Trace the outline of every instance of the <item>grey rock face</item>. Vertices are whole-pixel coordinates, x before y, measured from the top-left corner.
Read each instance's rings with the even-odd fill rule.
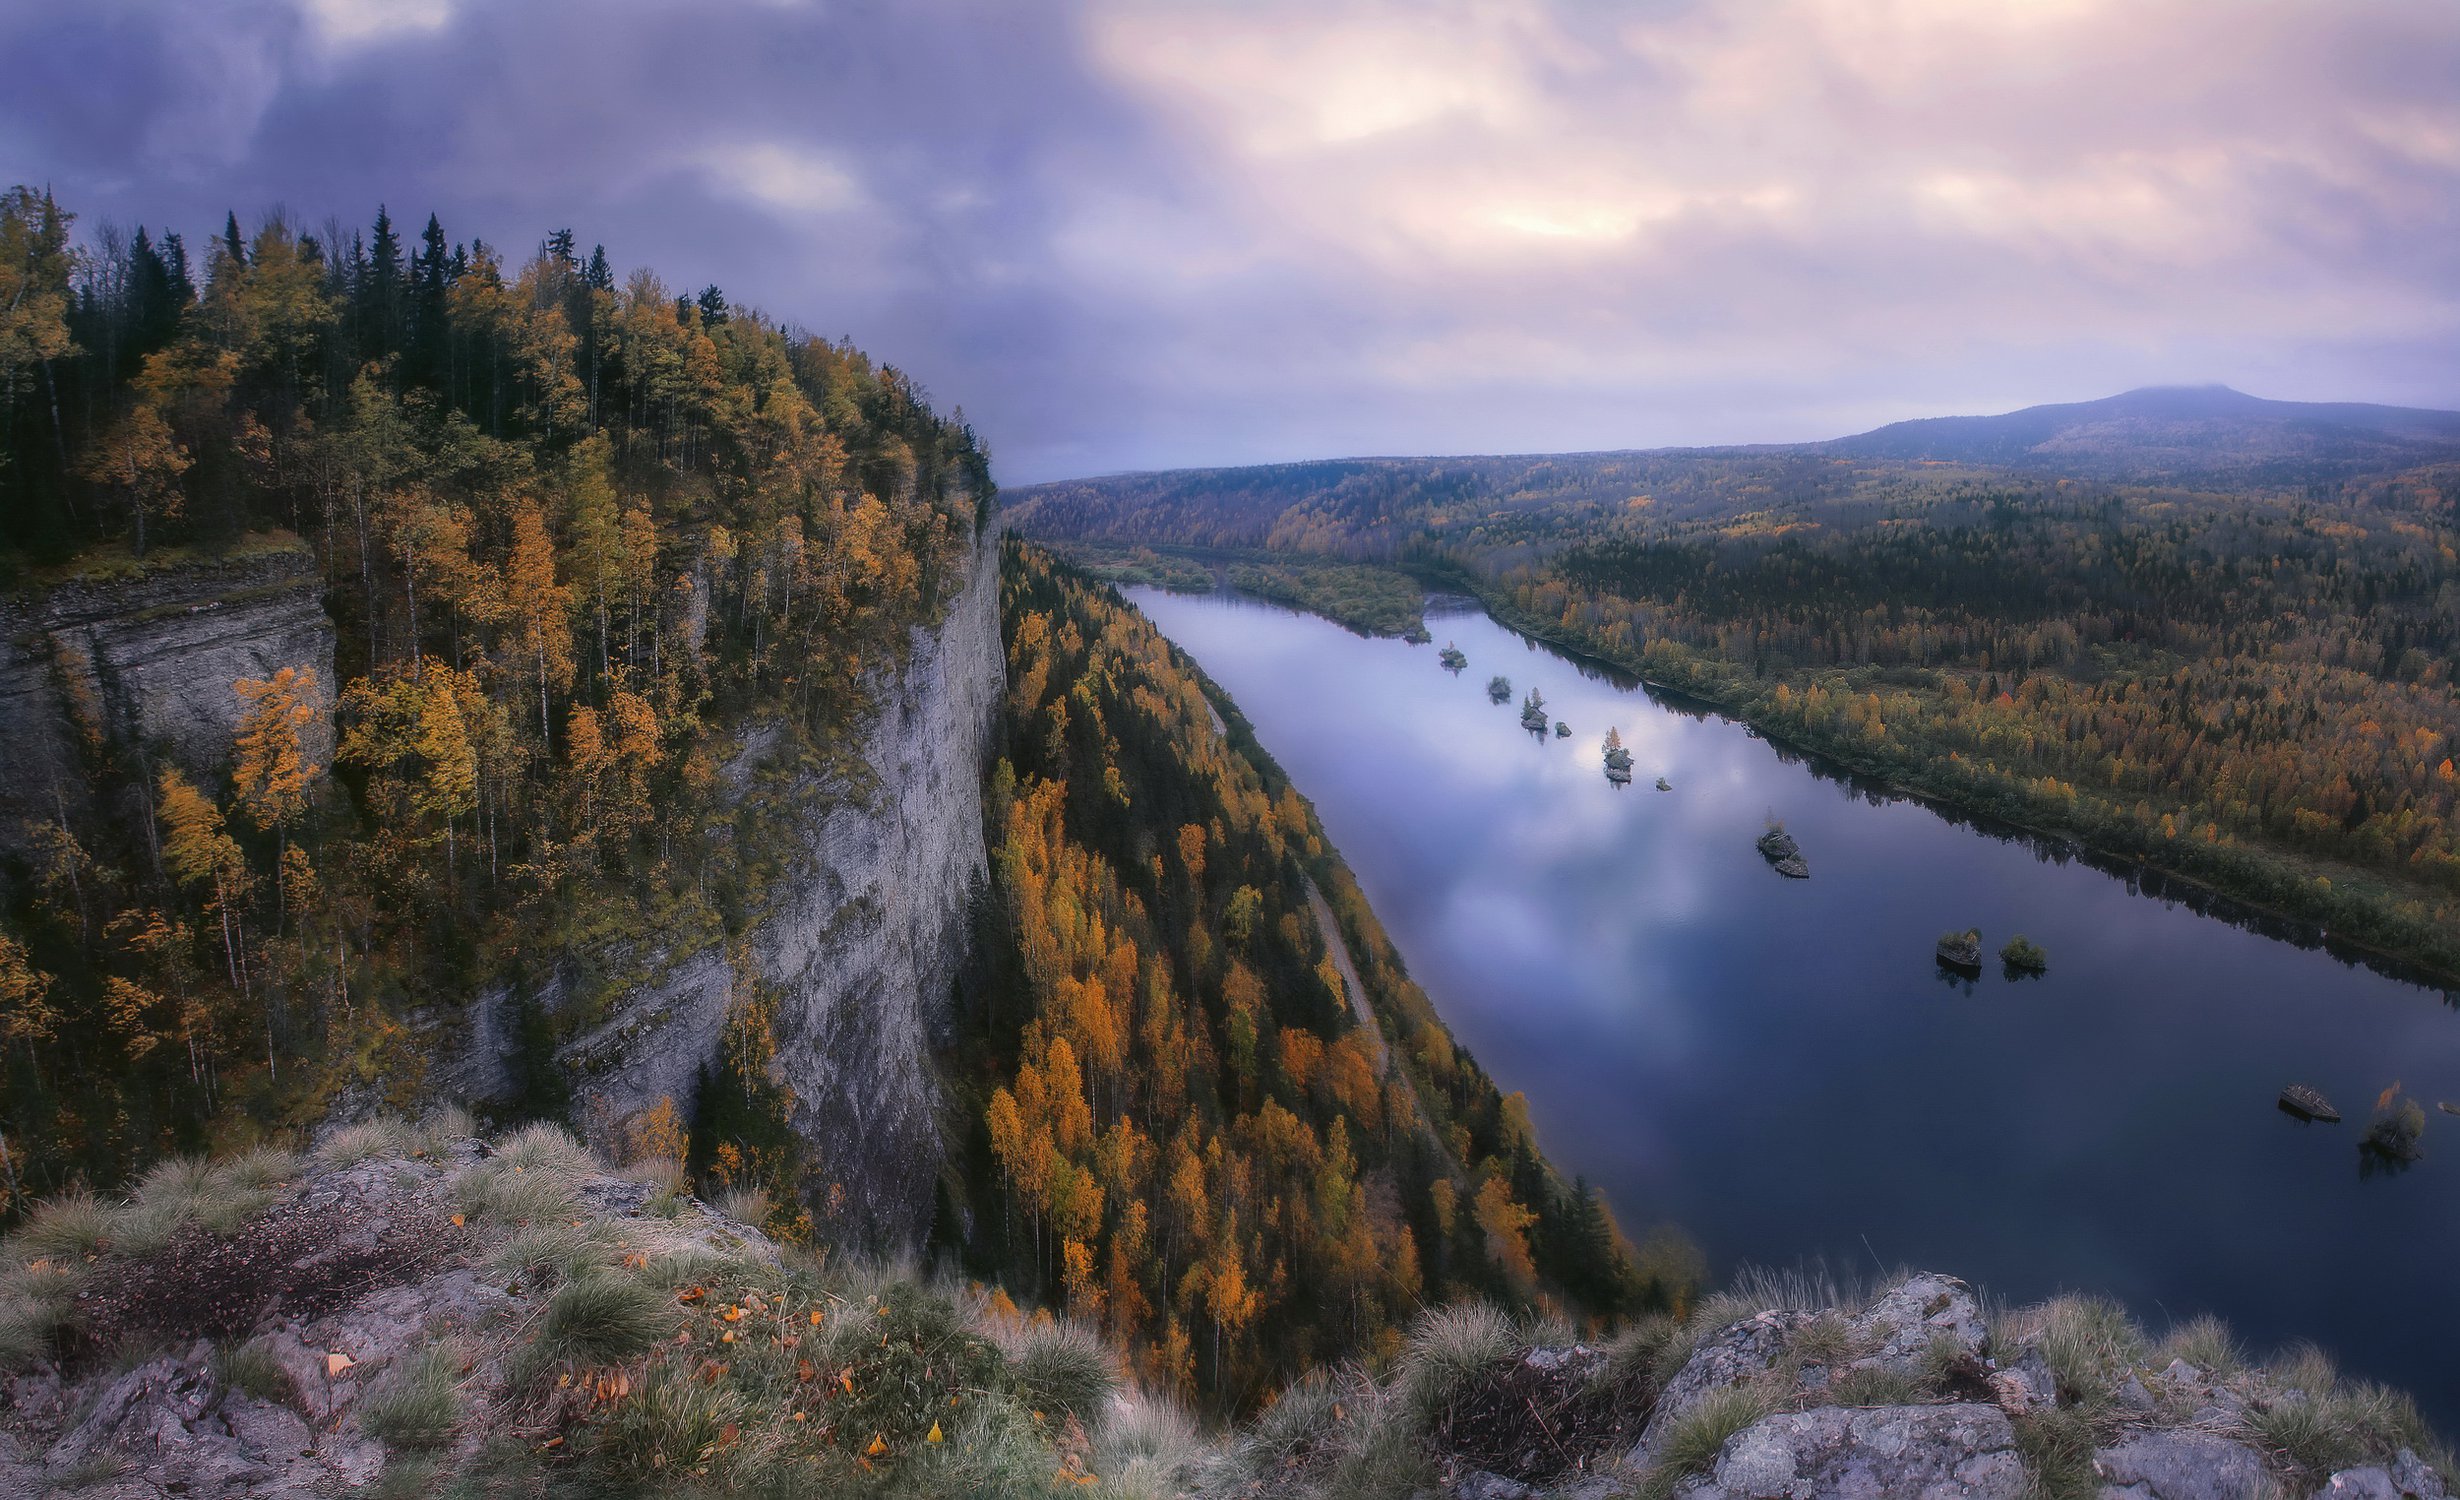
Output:
[[[2270,1492],[2261,1457],[2250,1448],[2215,1434],[2191,1431],[2142,1432],[2095,1454],[2095,1472],[2102,1482],[2101,1500],[2259,1500]]]
[[[85,792],[74,749],[88,727],[125,746],[161,746],[190,774],[205,777],[227,763],[242,707],[231,686],[239,678],[269,679],[282,667],[314,670],[321,717],[308,733],[307,758],[319,765],[331,764],[334,637],[311,556],[303,548],[180,566],[124,580],[71,581],[36,599],[0,601],[0,743],[7,744],[11,775],[0,779],[0,837],[12,837],[22,817],[55,815],[58,797],[75,807]]]
[[[1670,1426],[1715,1391],[1748,1384],[1767,1372],[1779,1360],[1794,1332],[1814,1320],[1811,1314],[1787,1310],[1770,1310],[1728,1326],[1706,1337],[1660,1395],[1629,1461],[1636,1466],[1647,1464]]]
[[[879,709],[860,742],[863,785],[849,785],[782,761],[782,736],[755,726],[724,770],[735,793],[790,856],[733,954],[718,943],[670,948],[645,943],[612,965],[637,974],[589,1028],[557,1048],[591,1143],[611,1148],[629,1121],[667,1097],[689,1112],[704,1072],[722,1059],[726,1022],[745,993],[774,1001],[772,1078],[795,1096],[794,1124],[825,1187],[816,1206],[832,1236],[884,1249],[911,1243],[924,1230],[942,1149],[936,1119],[941,1093],[929,1059],[950,1021],[952,991],[969,942],[969,906],[989,874],[981,827],[980,768],[1006,675],[998,616],[997,533],[978,539],[968,580],[935,630],[915,630],[903,668],[875,685]],[[516,997],[499,988],[477,995],[431,1079],[448,1092],[476,1102],[506,1101],[512,1093]],[[550,1014],[573,1003],[561,974],[528,1000]]]
[[[2028,1482],[2008,1418],[1995,1407],[1975,1404],[1854,1409],[1830,1407],[1767,1417],[1727,1441],[1711,1474],[1677,1491],[1686,1500],[2019,1500]]]

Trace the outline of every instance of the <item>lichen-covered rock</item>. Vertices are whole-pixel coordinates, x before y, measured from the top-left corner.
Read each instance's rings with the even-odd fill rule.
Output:
[[[1783,1354],[1795,1332],[1813,1320],[1812,1314],[1773,1308],[1720,1329],[1701,1340],[1683,1366],[1661,1393],[1629,1461],[1636,1466],[1646,1465],[1669,1427],[1712,1392],[1751,1383],[1769,1371]]]
[[[2094,1454],[2095,1473],[2101,1481],[2100,1500],[2260,1500],[2271,1492],[2261,1456],[2246,1445],[2209,1432],[2187,1431],[2142,1431]]]
[[[1990,1375],[1990,1383],[2000,1406],[2013,1417],[2056,1405],[2056,1379],[2039,1347],[2030,1347],[2008,1365]]]
[[[1978,1304],[1969,1287],[1957,1278],[1922,1273],[1906,1279],[1882,1295],[1848,1324],[1854,1348],[1861,1351],[1846,1367],[1881,1369],[1910,1376],[1924,1373],[1934,1345],[1948,1344],[1961,1356],[1978,1359],[1986,1328]]]
[[[2330,1500],[2451,1500],[2451,1493],[2438,1474],[2409,1449],[2401,1449],[2390,1466],[2376,1465],[2341,1471],[2331,1476],[2320,1494]]]
[[[1964,1404],[1857,1409],[1827,1407],[1766,1417],[1728,1439],[1709,1475],[1689,1482],[1676,1493],[1685,1500],[2019,1500],[2029,1483],[2009,1421],[1995,1406]]]

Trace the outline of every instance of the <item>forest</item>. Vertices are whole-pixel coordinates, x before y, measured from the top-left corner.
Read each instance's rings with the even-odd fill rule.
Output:
[[[1010,686],[1004,751],[989,776],[998,934],[985,944],[979,1118],[976,1223],[996,1226],[981,1267],[1105,1327],[1135,1354],[1145,1381],[1233,1409],[1336,1354],[1393,1355],[1414,1311],[1471,1293],[1600,1317],[1666,1307],[1687,1295],[1697,1273],[1680,1241],[1659,1239],[1635,1253],[1594,1191],[1558,1180],[1539,1152],[1519,1096],[1501,1097],[1408,976],[1308,806],[1198,669],[1108,589],[1035,549],[1011,543],[1003,561]],[[1354,1009],[1337,952],[1351,956],[1366,1008]]]
[[[2095,479],[2029,469],[1854,455],[1832,446],[1508,459],[1372,460],[1048,485],[1010,495],[1012,524],[1027,535],[1129,544],[1263,547],[1290,559],[1398,567],[1430,586],[1471,589],[1505,622],[1698,695],[1792,742],[1931,795],[2176,872],[2444,977],[2460,977],[2460,775],[2452,767],[2460,726],[2460,464],[2426,450],[2387,470],[2313,461],[2266,485],[2219,473]]]
[[[414,236],[381,211],[368,231],[232,219],[209,241],[111,227],[73,243],[68,209],[23,187],[0,198],[0,577],[15,595],[254,553],[304,554],[322,581],[340,681],[319,686],[293,670],[229,685],[246,705],[224,779],[205,782],[103,734],[87,703],[78,767],[48,799],[58,812],[0,837],[0,1205],[81,1182],[115,1183],[161,1155],[310,1127],[338,1102],[413,1104],[427,1060],[410,1020],[493,979],[530,973],[587,935],[616,927],[705,935],[740,919],[757,852],[734,840],[717,770],[731,724],[755,712],[820,756],[868,709],[869,682],[934,615],[991,496],[986,453],[960,418],[938,416],[909,378],[850,347],[775,324],[711,288],[685,294],[557,231],[525,255],[449,238],[432,215]],[[565,1109],[546,1068],[534,1067],[530,1111]]]

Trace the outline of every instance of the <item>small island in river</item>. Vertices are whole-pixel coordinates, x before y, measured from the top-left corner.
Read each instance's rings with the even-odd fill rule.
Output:
[[[1946,933],[1937,940],[1936,955],[1939,963],[1952,969],[1979,973],[1982,961],[1981,935],[1978,929],[1970,928]]]
[[[1628,784],[1632,778],[1632,756],[1621,740],[1618,727],[1610,727],[1602,745],[1605,773],[1608,780],[1617,785]]]
[[[1772,818],[1756,843],[1758,851],[1777,873],[1795,879],[1807,879],[1809,871],[1798,844],[1781,821]],[[1661,777],[1660,789],[1670,789]]]

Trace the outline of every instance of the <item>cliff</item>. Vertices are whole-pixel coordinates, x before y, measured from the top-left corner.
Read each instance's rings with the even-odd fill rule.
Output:
[[[242,707],[231,686],[239,678],[267,679],[284,666],[313,670],[321,713],[302,746],[311,761],[330,765],[335,642],[311,552],[289,537],[259,537],[221,557],[156,556],[149,565],[87,570],[0,603],[0,743],[7,746],[8,775],[0,778],[0,845],[14,839],[21,820],[80,806],[90,782],[80,761],[82,742],[130,756],[160,751],[200,779],[227,763]]]
[[[737,841],[758,846],[768,870],[735,937],[711,931],[628,937],[560,964],[528,995],[505,983],[479,994],[466,1017],[450,1018],[452,1048],[433,1080],[437,1092],[485,1107],[519,1105],[520,1011],[534,1006],[557,1035],[552,1060],[574,1097],[575,1116],[593,1143],[615,1151],[631,1125],[666,1099],[689,1119],[724,1057],[728,1027],[756,1009],[766,1024],[767,1079],[790,1099],[790,1122],[821,1185],[815,1205],[832,1237],[880,1248],[912,1243],[925,1229],[942,1152],[932,1051],[949,1026],[952,991],[968,943],[968,908],[987,876],[980,797],[980,768],[1004,681],[995,528],[974,541],[967,579],[935,627],[913,629],[903,663],[874,680],[875,711],[855,742],[816,762],[774,725],[746,725],[723,771]]]

